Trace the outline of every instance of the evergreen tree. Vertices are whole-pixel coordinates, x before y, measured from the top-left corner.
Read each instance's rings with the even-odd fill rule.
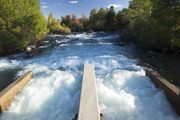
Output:
[[[92,9],[90,13],[89,19],[90,21],[90,28],[94,30],[95,28],[96,30],[96,25],[95,27],[97,16],[97,10],[96,9]]]
[[[97,13],[96,24],[95,23],[97,30],[105,30],[106,17],[107,11],[106,9],[102,8],[101,7]]]
[[[90,29],[90,25],[89,18],[87,17],[83,14],[81,18],[80,17],[80,22],[82,25],[82,30],[84,31],[88,31]]]
[[[107,30],[115,30],[116,28],[116,13],[113,6],[111,6],[106,15],[106,21],[105,25]]]

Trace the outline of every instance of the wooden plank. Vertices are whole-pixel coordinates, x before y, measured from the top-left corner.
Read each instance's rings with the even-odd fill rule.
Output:
[[[1,92],[0,93],[0,112],[2,112],[6,111],[11,103],[14,99],[14,98],[18,92],[20,92],[24,87],[30,79],[32,79],[33,74],[31,73],[33,72],[28,72],[26,73],[22,76],[20,77],[11,84]]]
[[[146,69],[146,75],[150,77],[152,82],[157,86],[155,87],[158,87],[162,89],[163,89],[164,92],[167,98],[172,106],[176,112],[180,115],[180,89],[176,86],[172,84],[167,80],[160,75],[160,74],[155,71],[150,69]]]
[[[98,102],[96,88],[96,82],[94,66],[93,64],[85,64],[84,66],[84,70],[82,84],[81,94],[80,103],[79,109],[78,120],[100,120],[100,118]]]

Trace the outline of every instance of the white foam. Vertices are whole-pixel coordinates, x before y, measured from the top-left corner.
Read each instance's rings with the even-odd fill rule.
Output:
[[[37,110],[43,107],[42,105],[44,104],[46,105],[46,100],[54,95],[56,90],[59,88],[61,88],[69,87],[74,83],[75,79],[73,75],[66,72],[61,71],[57,70],[56,71],[46,70],[46,75],[42,74],[43,75],[37,75],[37,77],[31,80],[31,81],[23,91],[23,92],[16,97],[16,101],[12,104],[9,110],[10,111],[12,111],[16,113],[27,113],[32,111]],[[43,68],[41,72],[45,70]],[[45,106],[47,107],[51,107],[52,106]],[[58,92],[62,92],[60,91],[64,89],[62,89]]]
[[[101,113],[103,113],[106,120],[178,120],[180,119],[171,108],[163,92],[156,88],[145,75],[143,68],[137,65],[137,61],[126,57],[124,53],[128,52],[131,48],[121,47],[113,45],[95,45],[87,46],[88,40],[96,38],[100,40],[113,39],[115,35],[105,35],[103,36],[96,33],[89,34],[83,33],[84,34],[70,35],[65,36],[64,41],[73,40],[78,39],[79,40],[75,45],[65,44],[66,46],[61,45],[40,56],[28,60],[16,61],[5,59],[0,60],[0,68],[10,68],[16,66],[23,66],[23,70],[18,73],[19,76],[29,70],[33,71],[34,77],[26,86],[22,91],[15,99],[15,100],[10,107],[8,112],[1,114],[0,120],[71,120],[78,111],[83,65],[86,63],[91,63],[95,65],[97,78],[98,95]],[[56,37],[55,41],[58,45],[59,40],[63,39],[63,36],[53,36],[51,37]],[[97,38],[98,34],[101,37]]]
[[[56,34],[52,35],[47,35],[50,37],[63,37],[65,35],[61,35]]]
[[[39,46],[39,48],[47,48],[49,46],[45,45],[43,46]]]
[[[82,34],[70,35],[66,36],[69,38],[74,38],[72,39],[76,38],[83,39],[88,39],[92,38],[94,33],[89,34],[85,33],[80,33]]]
[[[81,81],[75,81],[75,75],[69,72],[57,70],[51,70],[46,66],[44,66],[36,64],[30,64],[24,68],[26,71],[31,70],[33,70],[34,76],[35,76],[26,86],[21,93],[17,95],[14,101],[11,105],[8,113],[4,113],[1,118],[3,120],[13,120],[17,118],[17,120],[32,119],[41,119],[45,120],[52,119],[71,120],[77,110],[79,91],[78,87],[79,86],[75,85]]]
[[[19,64],[19,62],[15,60],[1,59],[0,60],[0,70],[2,70],[12,68],[16,68]]]
[[[120,36],[118,35],[108,35],[107,37],[105,33],[105,36],[93,37],[95,39],[100,41],[101,40],[105,40],[116,39]],[[102,44],[101,41],[100,43]]]
[[[116,70],[103,77],[102,75],[98,76],[98,78],[99,82],[98,83],[98,90],[99,100],[101,112],[105,114],[105,119],[112,120],[120,120],[118,119],[125,120],[179,120],[180,118],[176,116],[176,115],[170,106],[170,105],[164,95],[164,93],[155,88],[155,87],[145,75],[144,71],[143,70],[135,72],[136,71]]]
[[[49,43],[49,41],[43,41],[43,43]]]

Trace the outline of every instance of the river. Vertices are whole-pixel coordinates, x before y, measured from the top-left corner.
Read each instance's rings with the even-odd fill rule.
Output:
[[[9,108],[9,110],[0,116],[0,120],[72,120],[72,119],[78,111],[82,78],[83,66],[86,63],[91,63],[95,65],[97,84],[97,90],[101,114],[102,112],[105,116],[105,120],[180,120],[180,119],[171,107],[162,90],[156,88],[145,74],[144,68],[138,65],[138,60],[136,56],[136,48],[131,44],[122,47],[114,43],[117,43],[118,35],[110,33],[102,33],[82,33],[74,35],[52,35],[45,41],[38,48],[42,53],[28,59],[24,59],[23,55],[19,54],[14,57],[6,57],[0,58],[0,73],[9,70],[18,70],[16,76],[21,75],[27,71],[33,71],[34,77],[16,97],[14,101]]]

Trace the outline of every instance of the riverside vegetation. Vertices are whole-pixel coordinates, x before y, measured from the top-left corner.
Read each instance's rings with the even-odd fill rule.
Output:
[[[46,20],[45,19],[41,12],[40,7],[40,1],[38,0],[0,0],[0,53],[7,53],[15,51],[23,50],[27,45],[36,43],[43,39],[48,31],[47,26]]]
[[[49,15],[47,21],[41,12],[40,5],[40,0],[4,0],[0,0],[0,53],[7,53],[15,51],[23,50],[26,46],[37,43],[45,37],[47,33],[58,34],[65,34],[73,32],[90,31],[117,31],[117,30],[121,33],[122,39],[129,38],[129,37],[140,44],[143,48],[156,50],[163,51],[179,51],[180,47],[180,4],[179,0],[132,0],[129,4],[129,8],[124,9],[118,12],[115,11],[113,6],[109,8],[100,8],[99,10],[93,9],[90,13],[89,17],[84,16],[84,15],[80,18],[78,18],[74,15],[69,15],[62,17],[59,19],[55,19],[52,14]]]

